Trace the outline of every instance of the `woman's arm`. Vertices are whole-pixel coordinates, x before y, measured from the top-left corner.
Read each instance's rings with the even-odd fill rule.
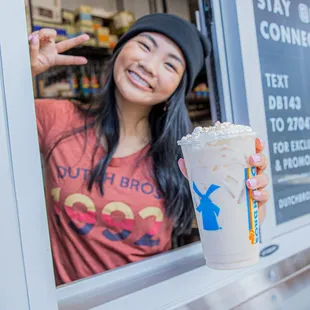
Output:
[[[60,54],[64,52],[89,40],[89,35],[81,35],[71,39],[66,40],[56,43],[56,38],[57,34],[55,30],[51,29],[42,29],[39,31],[37,31],[31,34],[28,39],[29,39],[30,51],[32,76],[35,76],[45,71],[54,66],[67,65],[83,65],[87,63],[87,59],[83,57],[79,57],[63,55]]]

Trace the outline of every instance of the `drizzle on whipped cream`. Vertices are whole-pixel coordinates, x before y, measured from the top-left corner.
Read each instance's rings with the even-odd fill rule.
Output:
[[[191,143],[198,143],[209,142],[221,139],[225,139],[252,134],[254,134],[251,127],[243,125],[239,125],[228,122],[221,123],[217,121],[214,126],[206,127],[197,127],[193,130],[192,134],[189,134],[183,137],[178,143],[179,145]]]

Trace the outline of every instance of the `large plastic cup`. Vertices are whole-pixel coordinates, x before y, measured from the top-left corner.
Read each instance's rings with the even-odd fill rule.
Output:
[[[259,231],[258,208],[257,202],[252,199],[252,191],[247,189],[246,180],[256,175],[256,167],[249,167],[249,157],[255,153],[255,141],[256,135],[249,126],[235,125],[227,123],[219,124],[218,122],[215,126],[206,128],[197,127],[192,134],[183,138],[178,144],[181,145],[186,167],[202,245],[207,266],[214,269],[237,269],[253,265],[259,261]]]

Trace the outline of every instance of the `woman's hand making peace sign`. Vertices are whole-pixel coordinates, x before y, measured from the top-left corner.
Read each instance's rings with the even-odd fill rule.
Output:
[[[81,57],[62,55],[60,54],[66,51],[83,43],[89,39],[88,35],[84,34],[71,39],[66,40],[56,43],[56,38],[57,34],[55,30],[51,29],[42,29],[33,33],[29,37],[31,63],[32,75],[35,76],[45,71],[51,67],[55,66],[64,65],[83,65],[87,63],[87,59],[85,57]]]

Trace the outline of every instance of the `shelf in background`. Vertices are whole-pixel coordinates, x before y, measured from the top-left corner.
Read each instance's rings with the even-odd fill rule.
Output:
[[[103,57],[108,58],[106,57],[111,57],[112,53],[112,50],[108,48],[102,47],[82,46],[74,48],[73,48],[63,54],[75,56],[82,56],[91,59],[102,59]]]
[[[189,115],[191,120],[202,120],[208,118],[212,117],[211,116],[210,110],[208,109],[202,109],[204,110],[189,111]]]
[[[202,70],[199,73],[194,82],[193,88],[194,88],[201,83],[205,83],[207,80],[207,76],[206,67],[204,66]]]
[[[206,97],[201,97],[191,98],[187,98],[186,101],[188,104],[196,104],[205,103],[209,103],[209,98],[208,96]]]

